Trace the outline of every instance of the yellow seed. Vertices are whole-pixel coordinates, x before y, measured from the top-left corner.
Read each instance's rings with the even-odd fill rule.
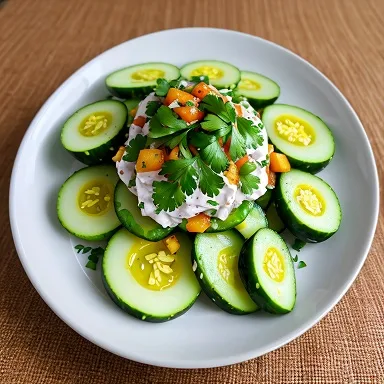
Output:
[[[82,209],[86,207],[91,203],[92,203],[92,200],[87,200],[83,202],[81,206]]]
[[[160,261],[167,263],[172,263],[175,259],[174,257],[169,255],[163,256],[164,255],[159,255],[159,257],[158,257]]]
[[[161,272],[162,272],[166,274],[169,274],[173,272],[172,268],[169,266],[164,264],[158,263],[156,264],[158,268]]]
[[[150,275],[148,282],[149,285],[155,285],[156,282],[153,272],[151,272]]]
[[[110,201],[110,199],[111,199],[109,195],[106,195],[104,198],[105,201]]]
[[[88,207],[91,207],[98,203],[100,200],[98,199],[93,200],[90,204],[89,202]]]
[[[154,271],[154,275],[157,281],[161,282],[162,280],[160,271],[157,269],[155,270]]]
[[[147,261],[151,260],[157,257],[157,254],[156,253],[153,253],[146,255],[145,258]]]
[[[89,195],[95,194],[96,193],[92,190],[86,190],[85,193]]]

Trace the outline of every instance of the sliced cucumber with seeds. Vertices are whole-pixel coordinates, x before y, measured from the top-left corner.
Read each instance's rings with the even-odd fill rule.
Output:
[[[296,299],[296,283],[294,267],[288,247],[282,238],[274,231],[268,228],[262,228],[250,239],[244,244],[239,259],[239,272],[243,283],[250,296],[260,307],[269,312],[274,313],[286,313],[292,311],[295,305]]]
[[[268,227],[273,230],[279,233],[282,233],[286,228],[285,224],[283,222],[279,216],[277,212],[275,202],[272,202],[269,206],[266,212],[267,219],[268,221]]]
[[[258,73],[247,71],[241,71],[241,80],[238,85],[235,91],[235,98],[239,98],[239,96],[245,97],[252,106],[253,108],[258,109],[263,108],[269,105],[274,103],[278,98],[280,94],[280,88],[278,84],[269,78]]]
[[[231,64],[225,62],[213,60],[203,60],[189,63],[180,68],[181,76],[190,81],[193,77],[200,76],[208,76],[210,84],[211,84],[217,88],[234,88],[239,82],[241,77],[239,69]]]
[[[205,233],[196,235],[193,251],[194,267],[196,276],[202,288],[209,298],[218,306],[222,309],[230,313],[240,315],[255,312],[258,308],[256,304],[252,301],[241,282],[238,270],[238,259],[244,240],[240,234],[232,229],[228,231],[212,234]]]
[[[102,240],[111,236],[116,230],[120,226],[120,222],[115,213],[114,206],[114,191],[118,178],[115,167],[101,165],[97,166],[84,168],[76,172],[66,180],[59,192],[57,204],[57,210],[59,221],[66,230],[77,237],[88,240]]]
[[[115,100],[105,100],[90,104],[80,109],[71,116],[65,123],[61,132],[61,141],[63,146],[67,150],[77,159],[87,165],[94,165],[102,163],[110,162],[117,149],[124,140],[124,136],[127,131],[126,123],[128,114],[126,106],[122,102]]]
[[[164,238],[172,232],[173,228],[164,228],[150,217],[143,216],[139,207],[138,206],[138,199],[127,187],[122,181],[119,181],[115,190],[115,210],[118,217],[123,226],[129,231],[139,237],[145,239],[152,241],[158,241]]]
[[[191,266],[191,252],[192,244],[186,234],[175,234],[180,244],[180,248],[176,254],[170,255],[163,241],[157,242],[151,242],[139,238],[124,229],[120,229],[109,241],[102,262],[102,276],[104,285],[110,297],[123,310],[141,320],[152,322],[164,322],[175,318],[186,312],[193,304],[199,295],[201,290]]]
[[[140,100],[138,99],[128,99],[130,100],[125,100],[124,103],[126,106],[128,111],[128,115],[127,124],[129,126],[131,125],[134,119],[134,116],[130,113],[137,108],[140,102]]]
[[[264,195],[257,199],[256,202],[264,211],[268,206],[271,200],[273,194],[271,189],[267,189]]]
[[[174,80],[179,78],[180,74],[179,68],[169,63],[157,62],[146,63],[134,65],[129,67],[123,68],[112,73],[106,78],[106,85],[109,91],[115,96],[122,98],[143,97],[151,93],[156,85],[157,78],[163,78],[169,81]]]
[[[342,213],[338,198],[332,188],[322,179],[314,175],[298,170],[292,170],[289,172],[281,174],[276,190],[276,203],[277,211],[280,217],[294,236],[305,242],[320,242],[327,239],[337,232],[341,223]]]
[[[264,212],[260,206],[255,203],[244,221],[235,227],[242,235],[245,239],[249,239],[253,235],[260,229],[263,228],[268,227],[268,221]]]
[[[253,202],[249,201],[243,201],[240,206],[234,209],[228,216],[226,220],[221,220],[215,217],[211,217],[211,224],[209,228],[204,233],[212,233],[226,231],[226,230],[234,228],[239,224],[244,221],[247,216],[251,210],[253,206]],[[187,219],[183,219],[182,223],[179,224],[179,226],[182,230],[187,231],[186,227]]]
[[[321,119],[310,112],[301,108],[290,105],[280,104],[275,104],[265,108],[262,115],[262,119],[268,134],[269,139],[274,146],[276,151],[284,153],[288,158],[292,167],[313,173],[319,172],[330,162],[333,157],[335,150],[335,142],[331,131]]]

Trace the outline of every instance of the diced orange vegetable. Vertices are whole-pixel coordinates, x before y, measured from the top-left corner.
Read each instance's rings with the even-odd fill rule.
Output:
[[[274,146],[272,144],[268,144],[268,152],[269,156],[273,151],[274,153]]]
[[[146,117],[142,116],[140,116],[136,117],[133,121],[133,124],[138,126],[142,128],[145,125],[146,121]]]
[[[272,152],[270,155],[270,170],[274,172],[286,172],[290,171],[291,167],[288,159],[285,155],[280,153]]]
[[[191,94],[200,99],[202,99],[210,93],[212,92],[212,90],[206,83],[202,82],[200,82],[194,87]]]
[[[166,160],[178,160],[179,158],[179,147],[177,146],[173,148],[170,153],[166,158]]]
[[[137,112],[137,108],[132,109],[129,113],[130,115],[130,116],[134,117],[135,116]]]
[[[136,168],[137,172],[148,172],[160,170],[165,160],[164,157],[164,151],[160,149],[144,149],[139,152],[138,161],[137,159]]]
[[[226,176],[227,177],[230,184],[236,185],[238,184],[240,179],[239,174],[238,168],[237,167],[233,161],[230,161],[228,169],[224,172],[224,176]]]
[[[115,156],[113,158],[112,156],[112,161],[117,162],[121,161],[121,160],[123,156],[125,151],[125,147],[124,146],[120,146]]]
[[[270,170],[268,165],[268,167],[266,167],[266,171],[268,176],[268,186],[273,187],[275,187],[276,183],[276,173]]]
[[[173,109],[173,111],[177,114],[185,121],[189,123],[190,123],[197,120],[198,121],[202,120],[204,117],[204,112],[200,111],[197,107],[193,106],[186,106],[182,107],[178,107]]]
[[[186,224],[186,228],[188,232],[192,232],[201,233],[205,232],[210,226],[211,225],[210,221],[210,217],[203,213],[201,213],[189,219],[188,218],[188,223]]]
[[[192,101],[196,104],[195,98],[191,94],[176,88],[170,88],[164,101],[165,105],[169,105],[174,101],[176,100],[179,104],[185,105],[187,101]]]
[[[234,104],[237,115],[241,117],[242,115],[242,106],[239,104]]]
[[[189,145],[189,148],[192,154],[195,156],[198,154],[198,150],[193,145]]]
[[[235,163],[238,170],[240,170],[243,165],[247,162],[248,162],[249,158],[248,154],[247,156],[246,154],[245,156],[241,158]]]
[[[172,235],[165,239],[164,238],[164,242],[171,254],[175,254],[180,248],[180,244],[176,236],[174,235]]]

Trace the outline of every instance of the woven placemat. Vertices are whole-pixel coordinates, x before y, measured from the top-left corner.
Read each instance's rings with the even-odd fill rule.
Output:
[[[32,118],[51,93],[76,69],[104,50],[128,39],[157,30],[188,26],[207,26],[232,29],[257,35],[287,47],[311,62],[331,79],[348,98],[359,115],[371,140],[378,163],[380,179],[383,183],[384,129],[384,0],[350,0],[197,0],[193,1],[153,0],[128,1],[120,0],[42,0],[36,1],[8,0],[0,5],[0,186],[1,190],[0,217],[2,224],[0,230],[0,383],[21,383],[39,384],[54,383],[275,383],[384,383],[384,224],[381,216],[371,251],[361,273],[345,297],[321,322],[295,341],[265,356],[234,366],[204,370],[174,370],[151,367],[122,359],[103,350],[82,338],[56,317],[38,295],[25,275],[14,248],[9,226],[7,198],[12,164],[20,142]]]

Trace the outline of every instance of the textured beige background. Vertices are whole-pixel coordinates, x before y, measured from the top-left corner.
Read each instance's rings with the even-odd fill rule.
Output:
[[[384,383],[384,222],[381,216],[371,251],[360,275],[346,296],[318,325],[290,344],[268,355],[239,365],[217,369],[188,371],[156,368],[130,362],[106,352],[80,337],[56,317],[37,294],[24,273],[13,246],[8,220],[8,188],[12,164],[20,142],[32,118],[50,94],[75,70],[102,51],[128,39],[157,30],[186,26],[209,26],[239,30],[263,37],[289,48],[311,62],[331,79],[348,98],[359,115],[371,140],[378,162],[381,184],[383,180],[384,128],[384,0],[227,0],[139,0],[135,1],[59,0],[8,0],[0,9],[0,219],[0,383],[23,383],[241,383]]]

